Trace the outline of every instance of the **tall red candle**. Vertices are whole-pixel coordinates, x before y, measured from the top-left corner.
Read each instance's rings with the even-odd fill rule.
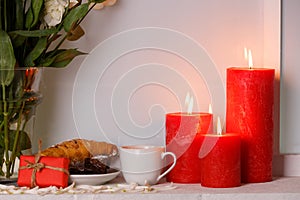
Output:
[[[273,69],[259,68],[227,68],[227,101],[226,124],[227,132],[241,133],[242,143],[242,158],[241,162],[242,166],[242,182],[264,182],[272,180],[272,168],[274,124],[273,119],[274,97],[274,78],[275,70]]]
[[[236,187],[241,185],[241,167],[240,163],[241,143],[240,134],[225,133],[220,135],[216,134],[210,134],[202,135],[204,141],[200,152],[201,164],[201,185],[206,187],[221,188]]]
[[[175,167],[167,175],[167,181],[171,182],[184,183],[200,183],[201,179],[201,168],[200,159],[198,155],[202,142],[200,134],[210,132],[212,127],[212,114],[208,113],[193,113],[189,114],[185,113],[170,113],[166,115],[166,149],[176,154],[177,160]]]

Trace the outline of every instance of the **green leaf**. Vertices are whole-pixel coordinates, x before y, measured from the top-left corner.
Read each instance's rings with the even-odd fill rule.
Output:
[[[81,52],[75,49],[61,49],[56,51],[54,56],[51,58],[54,58],[52,63],[49,65],[47,66],[51,67],[62,68],[66,66],[77,56],[81,55],[85,55],[86,53]],[[50,51],[49,53],[51,53]]]
[[[9,85],[13,79],[14,75],[14,68],[16,61],[14,54],[14,50],[9,36],[5,31],[1,30],[0,31],[0,69],[3,70],[7,70],[0,73],[0,80],[2,85]]]
[[[29,9],[27,14],[28,16],[28,22],[27,19],[27,15],[26,18],[26,28],[31,28],[35,26],[39,20],[39,14],[43,5],[43,2],[45,1],[39,0],[31,0],[31,4],[30,9]]]
[[[31,6],[33,9],[33,16],[34,18],[33,23],[31,27],[35,26],[39,20],[39,14],[43,5],[43,2],[45,1],[39,0],[31,0]]]
[[[50,67],[51,65],[54,61],[56,57],[55,56],[53,57],[49,57],[51,56],[44,58],[41,59],[40,64],[41,66],[46,67]]]
[[[9,35],[18,35],[26,37],[39,37],[48,36],[52,34],[57,33],[59,30],[55,28],[50,28],[52,29],[35,30],[30,31],[22,30],[13,31],[9,32]]]
[[[88,13],[89,5],[88,3],[84,3],[86,4],[81,4],[81,5],[74,8],[69,12],[64,20],[63,24],[64,28],[65,31],[68,32],[70,31],[74,23],[85,16]]]
[[[29,66],[35,66],[35,65],[34,61],[43,53],[47,46],[47,37],[41,37],[38,41],[34,48],[33,49],[27,56],[24,61],[25,66],[31,67]]]
[[[17,0],[15,0],[14,3],[15,3],[16,13],[16,27],[17,31],[19,29],[23,29],[24,19],[24,15],[23,13],[24,9],[23,5],[23,1]]]
[[[31,28],[31,23],[32,25],[34,18],[33,20],[34,16],[33,18],[33,12],[32,7],[29,7],[29,8],[26,14],[25,26],[27,29]]]

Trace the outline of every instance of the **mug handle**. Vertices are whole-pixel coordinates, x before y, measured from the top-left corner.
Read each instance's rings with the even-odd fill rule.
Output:
[[[174,153],[170,152],[163,152],[161,155],[161,159],[164,159],[165,156],[170,155],[173,157],[173,164],[162,174],[157,178],[157,182],[158,181],[168,173],[175,167],[176,163],[176,155]]]

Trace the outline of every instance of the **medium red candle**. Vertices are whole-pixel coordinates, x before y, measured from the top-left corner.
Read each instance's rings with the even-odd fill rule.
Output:
[[[201,168],[200,159],[198,156],[199,152],[202,142],[200,134],[210,132],[212,125],[212,114],[208,113],[170,113],[166,115],[166,137],[167,151],[170,151],[176,154],[177,160],[175,167],[167,175],[167,181],[171,182],[184,183],[200,183],[201,179]]]
[[[227,68],[227,101],[226,124],[227,132],[241,133],[242,143],[242,158],[241,162],[242,166],[242,182],[264,182],[272,180],[272,168],[274,124],[273,119],[274,97],[274,78],[275,70],[273,69],[259,68]]]
[[[201,159],[201,185],[206,187],[221,188],[236,187],[241,185],[241,168],[240,163],[241,143],[240,134],[226,133],[224,134],[207,134],[201,136],[203,141],[202,147],[199,155]]]

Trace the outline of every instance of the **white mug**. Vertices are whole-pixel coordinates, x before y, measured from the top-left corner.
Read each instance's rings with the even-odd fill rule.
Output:
[[[165,152],[165,148],[161,146],[136,145],[135,145],[130,146],[124,146],[120,147],[120,151],[121,170],[123,174],[124,178],[127,183],[136,183],[140,185],[151,185],[155,184],[163,177],[173,169],[176,163],[176,157],[174,153],[170,152]],[[173,163],[165,172],[161,174],[162,170],[165,165],[165,156],[169,155],[173,157]]]

